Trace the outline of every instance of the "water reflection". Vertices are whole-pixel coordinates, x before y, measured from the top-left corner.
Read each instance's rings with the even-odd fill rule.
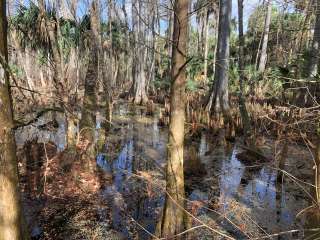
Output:
[[[26,141],[32,141],[33,139],[37,139],[39,143],[46,143],[51,142],[55,144],[60,152],[64,150],[66,146],[66,136],[65,119],[64,114],[59,113],[55,114],[48,112],[42,116],[34,123],[25,127],[19,128],[15,131],[15,136],[16,142],[18,147],[22,147]],[[53,125],[53,121],[57,121],[57,126]]]
[[[237,154],[243,150],[237,145],[229,145],[206,132],[202,132],[199,139],[186,140],[185,157],[185,176],[187,199],[200,201],[204,204],[197,210],[198,217],[223,228],[238,239],[247,238],[241,231],[237,230],[221,217],[217,219],[217,215],[205,208],[213,208],[223,214],[238,225],[242,226],[242,230],[249,236],[255,237],[293,229],[299,229],[304,224],[305,218],[296,219],[296,214],[302,209],[309,205],[305,195],[297,185],[287,180],[282,184],[276,182],[276,172],[267,164],[262,164],[258,167],[253,168],[247,166],[237,158]],[[114,228],[124,234],[127,239],[132,239],[136,233],[140,239],[149,239],[148,234],[135,224],[135,220],[149,231],[154,232],[158,216],[164,201],[164,194],[152,184],[165,186],[163,169],[166,157],[167,129],[159,126],[159,115],[147,116],[144,109],[127,104],[120,104],[114,108],[113,125],[106,135],[103,126],[104,114],[97,115],[96,135],[98,144],[97,164],[104,172],[112,176],[112,181],[104,184],[101,193],[102,198],[111,206],[111,215]],[[17,130],[16,135],[17,144],[21,146],[29,139],[38,138],[38,142],[53,142],[58,146],[58,150],[62,151],[66,145],[66,135],[64,119],[63,115],[57,114],[57,120],[59,127],[54,130],[41,129],[37,127],[46,123],[53,117],[45,115],[33,125]],[[287,158],[288,166],[293,166],[288,171],[295,173],[297,162],[307,162],[304,156],[289,151],[293,154]],[[298,168],[297,174],[298,178],[301,171],[305,175],[312,169],[307,165]],[[194,239],[212,239],[199,230],[194,235]],[[151,183],[136,177],[136,174],[141,175],[148,176]],[[287,235],[281,239],[291,239],[297,236]]]
[[[232,146],[224,144],[212,144],[212,137],[203,132],[199,140],[186,141],[185,161],[186,189],[190,200],[202,201],[212,207],[209,203],[214,201],[220,212],[225,214],[238,224],[244,224],[249,229],[242,229],[253,236],[259,236],[259,232],[263,234],[270,234],[279,231],[283,231],[298,227],[299,222],[295,218],[296,213],[307,205],[306,201],[296,201],[295,196],[296,186],[291,183],[289,188],[286,183],[280,187],[276,182],[276,172],[268,166],[263,166],[256,168],[246,167],[236,156],[242,149],[236,145]],[[133,125],[131,135],[126,133],[125,139],[132,138],[124,146],[117,159],[113,161],[117,167],[121,166],[128,171],[127,178],[132,170],[122,160],[125,154],[127,160],[135,166],[134,171],[144,171],[158,170],[154,167],[149,166],[150,161],[162,164],[165,157],[165,142],[166,130],[158,127],[156,116],[148,119],[140,109],[133,114],[132,120],[128,120]],[[146,209],[161,206],[161,198],[154,201],[142,194],[138,199],[133,212],[135,219],[145,222],[142,212]],[[220,224],[237,236],[243,236],[230,227],[225,226],[226,222],[224,221]],[[119,177],[115,174],[115,186],[124,181],[124,176]],[[209,211],[199,209],[198,213],[214,218]],[[122,108],[118,111],[125,116],[131,115]],[[148,229],[155,229],[153,225],[149,223],[144,225]],[[134,200],[125,198],[127,203]],[[128,153],[129,145],[132,152]],[[132,154],[135,160],[130,159]],[[146,164],[145,159],[150,159]]]

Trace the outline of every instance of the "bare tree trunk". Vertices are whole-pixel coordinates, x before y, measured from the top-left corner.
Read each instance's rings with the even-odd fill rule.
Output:
[[[316,199],[319,205],[320,203],[320,137],[318,133],[317,145],[315,153],[315,164],[316,162],[315,171],[316,169],[315,174],[316,172],[315,176],[316,194]]]
[[[270,25],[271,21],[272,7],[272,0],[268,0],[270,1],[267,1],[267,10],[265,20],[264,30],[263,37],[262,46],[259,64],[258,67],[258,71],[263,73],[265,71],[267,60],[267,51],[269,35]]]
[[[0,45],[0,84],[0,240],[15,240],[26,239],[23,235],[22,218],[18,180],[18,168],[16,156],[16,148],[13,127],[14,126],[13,117],[12,101],[9,84],[9,75],[7,70],[8,64],[7,33],[6,6],[6,0],[0,0],[0,38],[1,36]]]
[[[171,109],[169,129],[169,137],[166,176],[166,189],[167,193],[163,213],[161,228],[161,237],[169,237],[181,232],[185,229],[185,222],[186,218],[184,210],[184,196],[185,198],[184,181],[183,152],[184,138],[185,108],[185,93],[186,73],[185,69],[186,61],[186,57],[188,29],[188,0],[176,0],[174,7],[175,14],[174,19],[173,47],[172,58],[172,65],[171,76],[172,80],[171,91]]]
[[[220,112],[221,109],[225,118],[228,119],[230,118],[229,106],[228,87],[228,77],[229,65],[230,45],[229,41],[230,37],[231,12],[232,8],[232,0],[221,0],[220,3],[219,20],[218,39],[216,64],[214,77],[215,81],[213,85],[211,90],[211,94],[207,106],[207,110],[210,111]]]
[[[89,54],[89,58],[88,69],[86,74],[85,83],[85,89],[80,126],[81,136],[83,141],[87,142],[88,145],[87,152],[88,157],[94,158],[95,154],[94,144],[95,136],[96,114],[95,116],[96,108],[96,90],[98,74],[99,40],[100,42],[100,26],[99,5],[98,0],[93,0],[91,7],[91,13],[90,17],[91,29],[90,38],[91,45]]]
[[[319,63],[320,45],[320,0],[317,0],[316,3],[316,20],[314,29],[314,33],[313,38],[312,45],[310,53],[310,57],[308,63],[307,73],[307,77],[313,77],[317,75],[319,70],[318,67]]]
[[[247,137],[251,135],[251,128],[250,121],[245,102],[244,93],[244,81],[245,77],[244,60],[245,54],[244,52],[245,40],[243,32],[243,0],[238,0],[238,11],[239,33],[239,81],[240,85],[239,104],[240,112],[243,124],[245,143],[247,139]]]
[[[172,1],[168,1],[167,11],[168,17],[168,21],[167,38],[167,53],[169,57],[168,66],[167,70],[166,71],[166,76],[168,79],[170,78],[172,63],[171,63],[172,49],[173,48],[172,43],[173,45],[172,41],[174,24],[174,12],[172,4]]]
[[[309,0],[308,3],[303,12],[304,17],[304,21],[301,24],[300,30],[301,28],[302,30],[300,34],[300,37],[298,37],[297,36],[295,45],[299,47],[296,47],[297,51],[298,49],[297,53],[300,54],[305,46],[303,43],[307,41],[304,41],[307,30],[308,32],[308,27],[306,27],[310,24],[310,20],[312,15],[312,8],[315,0]]]
[[[209,24],[208,22],[209,18],[209,14],[208,5],[205,9],[204,24],[204,76],[205,82],[207,82],[208,62],[209,41],[208,40],[209,28]]]
[[[156,3],[155,1],[151,3],[150,10],[148,10],[152,13],[150,17],[149,18],[149,23],[151,26],[151,33],[149,37],[150,38],[149,43],[149,47],[148,56],[149,61],[148,62],[148,75],[147,88],[148,90],[150,85],[155,79],[155,70],[156,50],[156,44],[155,46],[156,39],[156,35],[155,28],[157,12],[156,11],[157,9],[155,5]],[[150,19],[151,17],[151,21]]]
[[[105,130],[109,130],[111,126],[113,109],[112,90],[116,83],[117,76],[117,69],[115,68],[116,64],[116,56],[114,56],[113,41],[112,27],[113,17],[113,9],[114,5],[113,0],[109,0],[108,3],[108,22],[110,43],[110,47],[108,52],[109,62],[109,77],[106,76],[105,69],[108,66],[104,66],[104,62],[104,58],[102,55],[99,57],[100,61],[100,66],[103,66],[102,68],[104,79],[104,86],[106,102],[106,113],[107,129]]]
[[[57,97],[60,105],[64,106],[63,105],[63,94],[64,90],[63,79],[63,69],[61,59],[61,54],[60,52],[57,38],[58,36],[56,28],[56,22],[50,21],[47,20],[45,5],[45,4],[44,0],[38,0],[38,3],[40,11],[41,16],[44,21],[45,27],[47,29],[49,37],[50,44],[52,52],[53,62],[52,60],[53,74],[53,79]]]
[[[217,12],[216,17],[216,19],[214,21],[214,37],[216,41],[214,48],[213,64],[212,68],[213,76],[215,73],[216,65],[217,51],[218,43],[217,45],[218,34],[219,30],[218,32],[219,16],[219,14]],[[216,11],[218,12],[220,10]]]
[[[133,100],[135,104],[144,104],[148,102],[148,96],[147,98],[146,88],[147,80],[145,70],[145,59],[146,49],[144,45],[144,32],[143,27],[144,25],[141,20],[143,7],[143,2],[135,0],[132,3],[132,20],[133,24],[134,44],[134,52],[133,75],[133,84],[131,90],[133,96]]]

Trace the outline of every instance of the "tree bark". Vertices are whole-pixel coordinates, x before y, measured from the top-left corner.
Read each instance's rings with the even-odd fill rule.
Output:
[[[220,112],[221,109],[225,118],[228,119],[230,118],[229,106],[228,87],[228,77],[229,65],[230,45],[229,41],[230,37],[231,12],[232,8],[232,0],[221,0],[220,3],[219,19],[218,36],[217,50],[216,54],[217,56],[216,60],[215,67],[214,83],[212,87],[210,97],[207,106],[207,110],[210,111]]]
[[[185,95],[186,73],[185,67],[186,63],[186,57],[188,29],[188,0],[176,0],[174,6],[175,13],[174,18],[173,46],[172,59],[172,64],[171,77],[172,81],[171,86],[171,106],[169,130],[169,136],[166,173],[166,189],[167,193],[165,201],[165,206],[163,212],[161,228],[161,237],[169,237],[181,232],[185,229],[185,222],[186,218],[184,210],[184,196],[185,198],[184,181],[183,152],[184,136],[185,110]]]
[[[272,7],[272,0],[268,0],[267,3],[267,10],[265,20],[264,30],[263,37],[262,46],[259,64],[258,69],[258,71],[263,73],[265,70],[267,62],[267,51],[269,35],[270,25],[271,21]]]
[[[98,0],[92,1],[90,19],[91,27],[90,40],[91,44],[90,48],[88,68],[85,79],[85,89],[83,103],[81,120],[80,121],[80,128],[82,141],[86,141],[88,143],[87,154],[89,158],[95,158],[95,152],[94,145],[96,118],[96,100],[97,102],[96,93],[96,89],[98,74],[98,62],[99,50],[100,30],[100,26],[99,5]]]
[[[320,45],[320,0],[317,0],[316,3],[316,20],[315,24],[314,31],[313,39],[311,48],[309,61],[307,61],[307,77],[313,77],[317,75],[319,71],[318,67],[319,63]]]
[[[52,52],[53,62],[52,64],[54,73],[53,78],[54,84],[57,91],[58,100],[60,101],[60,104],[62,104],[62,100],[63,84],[62,85],[63,77],[63,71],[61,59],[61,54],[59,49],[57,37],[56,22],[52,22],[48,21],[46,14],[45,4],[44,0],[38,0],[38,3],[40,11],[41,16],[44,21],[45,27],[47,29],[48,33],[48,37],[49,39]]]
[[[244,83],[245,77],[244,60],[245,54],[244,52],[245,40],[243,32],[243,0],[238,0],[238,11],[239,33],[239,82],[240,86],[239,101],[239,107],[243,125],[245,142],[246,142],[247,137],[250,136],[251,132],[250,119],[247,110],[245,102],[244,93]]]
[[[315,160],[316,166],[315,165],[316,172],[315,170],[316,175],[315,175],[316,195],[316,199],[318,204],[320,204],[320,133],[318,133],[317,140],[317,144],[315,152]]]
[[[204,78],[206,83],[207,81],[208,73],[207,75],[208,69],[208,59],[209,43],[208,39],[209,33],[209,21],[208,23],[209,17],[209,12],[208,7],[209,6],[205,7],[204,26]]]
[[[132,3],[132,21],[133,25],[134,43],[134,51],[133,76],[133,84],[131,90],[133,97],[133,102],[136,104],[144,104],[148,102],[146,86],[147,81],[145,69],[146,57],[146,49],[144,45],[144,33],[143,24],[141,19],[143,7],[143,2],[135,0]]]
[[[0,0],[0,56],[1,60],[0,71],[0,240],[16,240],[25,239],[22,226],[22,218],[19,188],[18,181],[18,168],[16,156],[16,148],[13,127],[14,126],[13,119],[12,99],[11,97],[9,85],[9,74],[7,70],[8,64],[7,33],[6,8],[6,0]]]

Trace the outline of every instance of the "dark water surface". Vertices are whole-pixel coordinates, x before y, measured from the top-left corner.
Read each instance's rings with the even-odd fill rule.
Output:
[[[268,239],[304,239],[303,231],[273,237],[269,235],[290,230],[302,230],[304,226],[311,226],[304,213],[297,217],[298,213],[310,205],[311,201],[303,189],[310,191],[311,187],[301,182],[297,183],[285,176],[282,183],[276,183],[277,172],[274,168],[274,162],[248,164],[246,165],[237,158],[237,154],[244,150],[237,142],[232,144],[223,142],[219,136],[214,136],[204,131],[197,137],[187,136],[185,144],[185,179],[187,204],[191,212],[203,222],[216,228],[238,239],[261,239],[264,235]],[[97,113],[97,165],[108,174],[112,175],[112,182],[105,185],[101,191],[101,198],[112,206],[112,222],[113,228],[120,232],[128,239],[133,239],[133,235],[138,234],[140,239],[150,239],[148,231],[154,234],[164,202],[164,194],[162,190],[165,186],[164,170],[166,157],[167,128],[159,125],[159,115],[157,111],[152,117],[147,115],[145,109],[122,103],[115,107],[113,126],[107,134],[103,128],[103,113]],[[65,148],[66,142],[66,130],[63,116],[58,114],[56,118],[60,128],[53,130],[39,130],[38,126],[53,118],[48,115],[43,116],[34,126],[30,126],[20,129],[16,133],[17,146],[22,146],[27,139],[38,137],[39,142],[48,141],[53,141],[61,152]],[[290,145],[286,166],[286,170],[298,178],[312,183],[312,158],[306,149],[297,145]],[[193,239],[216,239],[210,231],[203,228],[194,231]],[[274,157],[275,142],[267,140],[263,149],[265,154]]]

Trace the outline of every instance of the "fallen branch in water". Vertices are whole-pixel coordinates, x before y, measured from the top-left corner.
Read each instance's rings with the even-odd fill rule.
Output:
[[[26,122],[22,122],[15,120],[16,125],[12,128],[15,130],[19,128],[27,126],[32,124],[36,122],[41,117],[45,114],[52,111],[64,113],[63,109],[56,107],[52,107],[54,108],[47,108],[43,109],[36,114],[35,118],[32,119]]]

